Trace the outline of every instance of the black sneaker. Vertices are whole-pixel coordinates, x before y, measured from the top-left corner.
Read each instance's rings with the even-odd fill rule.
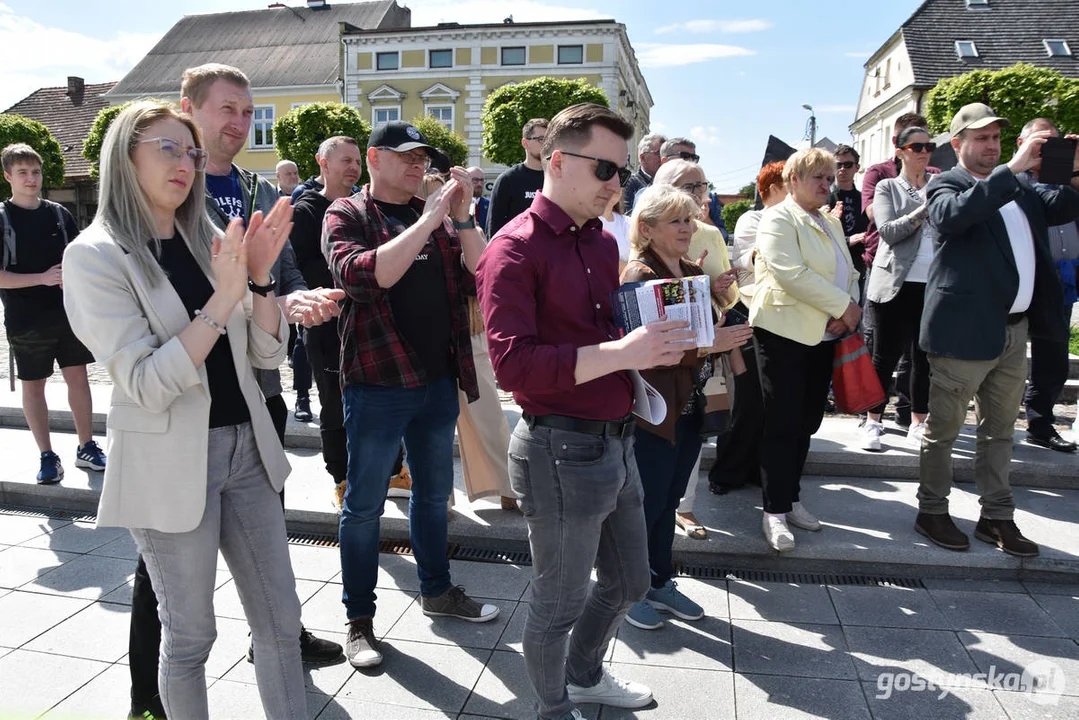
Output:
[[[301,627],[300,643],[302,663],[309,665],[318,665],[331,663],[341,657],[343,650],[341,645],[331,641],[318,638],[305,628]],[[254,652],[253,645],[249,644],[247,655],[247,662],[254,663]]]
[[[465,594],[463,586],[453,586],[440,596],[430,598],[426,597],[421,597],[421,609],[424,615],[435,616],[453,617],[475,623],[487,622],[495,619],[499,613],[499,608],[489,604],[480,604]]]
[[[132,708],[128,716],[128,720],[166,720],[166,716],[163,710],[161,712],[157,712],[147,709],[140,710],[136,708]]]
[[[295,419],[300,422],[309,422],[314,418],[311,410],[309,397],[297,397],[294,413]]]
[[[373,618],[368,617],[357,619],[349,622],[345,651],[346,656],[350,664],[356,668],[367,668],[377,666],[382,662],[383,656],[380,649],[380,644],[373,631]]]
[[[37,483],[43,485],[49,485],[59,483],[64,475],[64,470],[59,456],[54,452],[50,450],[41,453],[40,460],[40,470],[36,477]]]

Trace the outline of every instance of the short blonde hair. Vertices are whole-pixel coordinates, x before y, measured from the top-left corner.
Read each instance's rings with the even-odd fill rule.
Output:
[[[819,148],[811,148],[799,151],[790,156],[785,162],[782,175],[783,181],[789,185],[791,178],[795,176],[802,180],[811,174],[822,169],[827,169],[834,173],[836,166],[835,156],[829,151]]]
[[[424,198],[428,197],[437,190],[444,186],[446,181],[440,174],[434,173],[426,173],[421,181],[420,190],[420,197]]]
[[[698,173],[702,178],[707,179],[702,167],[696,163],[680,159],[672,159],[662,164],[655,174],[653,183],[672,185],[677,186],[681,181],[683,177],[689,173]]]
[[[199,108],[205,100],[211,86],[219,79],[224,79],[242,88],[250,88],[249,78],[238,68],[218,63],[207,63],[196,67],[187,69],[182,74],[181,97],[189,98],[194,108]]]
[[[658,184],[654,182],[650,187],[645,188],[634,204],[629,231],[631,249],[639,256],[651,245],[651,241],[640,232],[640,226],[642,222],[654,227],[663,221],[682,214],[694,219],[698,217],[699,207],[695,199],[689,194],[670,184]]]

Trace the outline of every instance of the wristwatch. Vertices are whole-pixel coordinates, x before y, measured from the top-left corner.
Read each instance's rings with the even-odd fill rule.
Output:
[[[476,224],[474,219],[471,215],[466,221],[459,221],[455,219],[452,220],[453,227],[457,230],[461,230],[476,229]]]
[[[250,291],[265,297],[276,289],[276,282],[271,275],[269,284],[265,285],[259,285],[249,278],[248,283],[248,287]]]

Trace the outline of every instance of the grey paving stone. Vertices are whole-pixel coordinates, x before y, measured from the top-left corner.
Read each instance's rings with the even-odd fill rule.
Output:
[[[1071,595],[1056,594],[1052,595],[1047,595],[1036,594],[1032,596],[1041,608],[1067,633],[1075,640],[1079,640],[1079,591]]]
[[[110,666],[66,698],[43,716],[49,720],[70,720],[74,718],[99,718],[120,717],[130,707],[130,676],[128,666],[115,664]]]
[[[305,682],[308,692],[324,694],[328,696],[334,696],[355,671],[342,656],[339,662],[332,664],[315,666],[305,665],[304,670]],[[236,663],[221,680],[251,684],[256,684],[254,665],[245,661]],[[319,631],[318,637],[336,642],[343,646],[347,636],[343,633],[332,633]]]
[[[320,548],[312,546],[289,544],[289,553],[294,574],[297,579],[305,579],[325,582],[335,578],[340,574],[341,568],[340,556],[336,549],[331,549],[328,553],[326,548]],[[219,567],[225,567],[224,564],[219,563]]]
[[[1023,585],[1030,594],[1035,595],[1056,595],[1079,596],[1079,583],[1054,583],[1023,581]]]
[[[734,669],[739,673],[760,674],[839,679],[855,679],[857,675],[853,662],[848,653],[840,626],[785,623],[732,619]]]
[[[769,675],[739,674],[734,675],[735,700],[738,720],[805,720],[823,718],[831,720],[869,720],[870,715],[861,687],[854,681]]]
[[[245,658],[250,642],[248,624],[244,621],[227,618],[216,618],[217,637],[208,657],[205,670],[207,678],[222,678],[239,662],[247,663]]]
[[[655,665],[697,669],[730,671],[732,667],[731,627],[729,620],[707,617],[697,621],[686,621],[665,617],[665,626],[656,630],[643,630],[624,622],[620,628],[615,643],[612,660],[617,663]]]
[[[523,639],[525,623],[529,607],[528,603],[522,602],[517,604],[509,621],[496,647],[499,650],[508,650],[518,652],[523,652]]]
[[[634,710],[604,707],[599,717],[605,720],[623,720],[633,718],[652,720],[684,720],[688,718],[714,717],[718,718],[733,717],[735,705],[733,674],[729,672],[682,668],[676,665],[665,667],[613,663],[610,667],[612,674],[621,679],[640,682],[653,690],[653,703],[645,708]]]
[[[841,623],[845,626],[928,628],[950,628],[949,624],[927,591],[922,589],[894,587],[829,586],[828,590]]]
[[[9,547],[0,554],[0,587],[11,589],[17,588],[32,581],[36,578],[52,571],[79,556],[72,553],[60,552],[33,548]]]
[[[228,719],[263,720],[266,716],[263,710],[257,687],[251,684],[220,680],[209,686],[207,694],[210,717]],[[327,704],[329,698],[323,694],[306,692],[307,717],[315,717]]]
[[[112,542],[123,536],[131,537],[125,529],[117,528],[95,528],[93,523],[85,522],[72,522],[63,521],[63,525],[46,534],[40,535],[21,543],[21,547],[32,547],[80,553],[87,553]]]
[[[1022,693],[1006,692],[994,692],[995,699],[1004,709],[1011,720],[1073,720],[1079,716],[1079,698],[1071,696],[1061,696],[1057,698],[1047,699],[1039,698],[1037,703],[1030,696]]]
[[[33,593],[16,590],[0,599],[0,645],[14,648],[22,645],[59,624],[87,607],[92,601],[83,599]]]
[[[389,553],[381,553],[379,557],[379,572],[375,587],[387,589],[396,589],[404,591],[418,593],[420,586],[415,558],[410,555],[400,555]],[[334,580],[341,583],[340,576]]]
[[[307,629],[336,632],[345,632],[347,619],[345,607],[342,603],[342,586],[334,583],[327,583],[302,605],[302,619]],[[376,600],[375,631],[380,638],[386,635],[409,606],[416,602],[417,593],[413,592],[408,593],[394,589],[376,589]]]
[[[133,580],[125,583],[102,597],[100,602],[117,604],[130,606],[132,601],[133,593]]]
[[[50,519],[42,516],[3,514],[0,518],[0,544],[9,545],[18,545],[40,535],[58,530],[67,525],[71,524],[71,521]]]
[[[465,717],[490,717],[514,720],[535,720],[533,692],[525,671],[523,656],[518,653],[495,651],[488,662],[464,708]],[[583,715],[591,720],[598,720],[600,714],[598,705],[588,704],[579,708]]]
[[[1043,666],[1050,663],[1055,667],[1053,672],[1062,673],[1065,681],[1062,694],[1079,697],[1079,645],[1070,639],[1022,636],[1016,634],[1002,635],[983,632],[958,632],[958,638],[965,646],[980,670],[985,673],[993,671],[998,675],[1008,673],[1021,675],[1028,667],[1041,674]]]
[[[436,645],[402,641],[392,641],[381,644],[384,657],[382,664],[368,671],[359,671],[348,680],[338,696],[357,700],[375,698],[386,704],[422,709],[460,712],[492,652],[490,651],[447,645]]]
[[[23,587],[39,592],[97,600],[133,578],[136,566],[127,560],[89,555],[79,555],[60,567],[39,576]]]
[[[531,567],[503,564],[450,560],[451,579],[454,584],[463,586],[471,597],[493,598],[518,601],[528,585],[531,574]]]
[[[840,624],[827,591],[823,585],[800,585],[789,583],[754,583],[732,579],[728,584],[730,615],[731,619],[765,620],[769,621],[834,624]]]
[[[866,682],[863,687],[875,720],[965,720],[1007,720],[1008,716],[997,700],[994,693],[984,689],[970,688],[950,688],[945,694],[941,689],[907,690],[900,692],[894,689],[889,692],[887,683],[878,684]]]
[[[897,672],[914,673],[940,684],[952,675],[977,672],[977,667],[953,631],[859,627],[844,627],[846,641],[860,678],[865,681],[876,682],[882,673]]]
[[[988,632],[1060,637],[1067,635],[1039,605],[1028,595],[1004,593],[986,593],[955,591],[940,591],[930,590],[931,595],[954,630],[980,630]]]
[[[922,583],[927,590],[983,592],[990,593],[1027,593],[1026,589],[1019,580],[987,580],[944,578],[923,578]]]
[[[109,667],[107,663],[34,652],[18,649],[0,658],[0,716],[19,718],[32,718],[38,716],[70,695]],[[127,708],[123,705],[118,709],[122,714]]]
[[[412,708],[384,704],[349,698],[332,698],[318,716],[318,720],[353,720],[360,718],[371,720],[434,720],[438,718],[457,718],[456,713]]]
[[[111,663],[117,661],[127,653],[130,622],[130,607],[114,604],[94,603],[35,638],[24,646],[25,649],[64,655],[71,657],[103,661]]]
[[[135,543],[129,532],[124,531],[124,533],[112,541],[91,551],[90,554],[99,555],[116,558],[126,559],[132,561],[137,561],[139,553]]]
[[[246,617],[234,581],[230,580],[214,591],[214,614],[218,616],[244,620]],[[318,590],[325,586],[325,582],[297,579],[296,584],[297,596],[302,604],[312,597]]]
[[[385,636],[389,640],[403,640],[486,649],[494,649],[499,641],[517,605],[515,600],[496,599],[473,596],[480,603],[489,603],[499,608],[499,615],[493,620],[483,623],[473,623],[451,618],[429,617],[422,614],[421,601],[412,603]]]

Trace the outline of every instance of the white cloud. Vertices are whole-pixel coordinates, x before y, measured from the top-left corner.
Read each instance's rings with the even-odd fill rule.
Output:
[[[717,44],[687,44],[683,45],[673,44],[641,43],[636,46],[637,59],[642,67],[672,67],[699,63],[721,58],[752,55],[756,55],[756,51],[736,46]]]
[[[763,19],[724,20],[698,19],[664,26],[656,29],[656,34],[666,34],[676,32],[686,32],[697,34],[716,32],[723,33],[748,33],[769,30],[774,25],[771,21]]]
[[[715,126],[694,126],[689,131],[689,137],[699,146],[716,146],[720,144],[719,128]]]
[[[822,105],[818,107],[815,107],[815,112],[820,113],[852,113],[856,111],[858,106],[851,104],[849,105]]]
[[[410,7],[413,27],[435,25],[440,22],[482,23],[496,23],[511,15],[516,22],[539,22],[585,20],[601,18],[612,18],[611,14],[584,7],[559,6],[530,0],[516,0],[512,3],[496,0],[466,0],[459,2],[452,0],[418,0],[411,3],[401,3]]]
[[[89,83],[119,80],[138,62],[161,37],[161,33],[134,33],[118,32],[110,39],[97,39],[78,33],[47,26],[17,14],[8,6],[0,3],[0,110],[5,109],[41,87],[66,85],[67,75],[81,76]]]

